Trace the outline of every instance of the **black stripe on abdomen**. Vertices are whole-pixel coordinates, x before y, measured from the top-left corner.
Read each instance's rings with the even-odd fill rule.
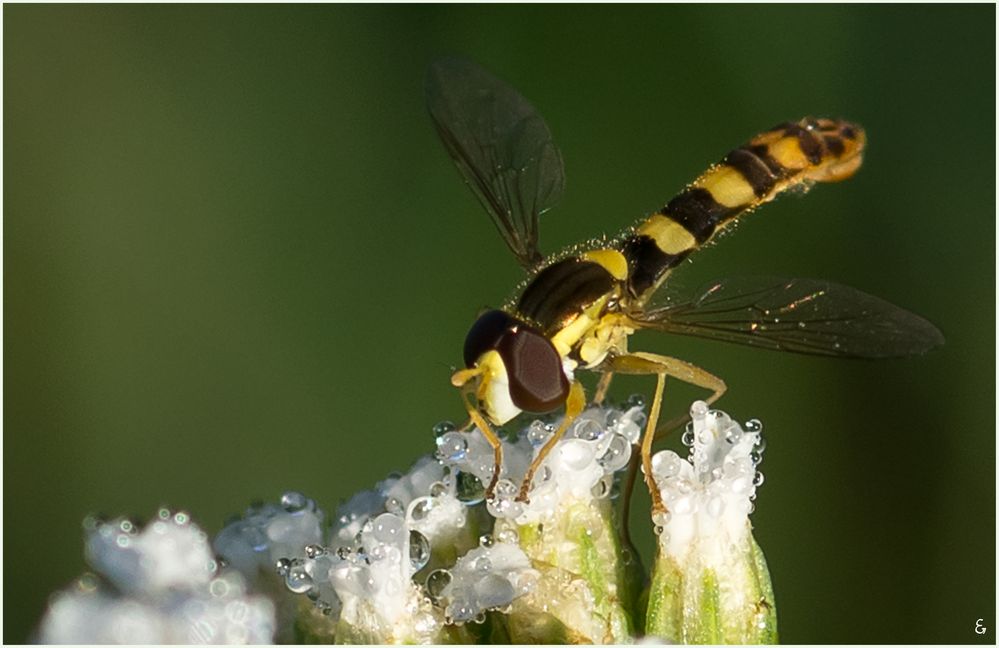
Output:
[[[684,226],[695,238],[698,243],[703,243],[711,237],[718,225],[740,210],[720,205],[708,190],[703,188],[691,188],[685,190],[670,201],[662,211],[665,215]]]
[[[659,278],[666,272],[678,264],[689,255],[691,250],[685,251],[679,254],[669,254],[661,250],[652,238],[648,236],[640,235],[626,239],[622,245],[622,251],[629,263],[629,290],[633,296],[638,296],[643,294],[658,282]]]

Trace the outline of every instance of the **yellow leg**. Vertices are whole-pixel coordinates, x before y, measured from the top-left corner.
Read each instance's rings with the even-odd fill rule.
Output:
[[[598,406],[602,404],[607,394],[612,379],[614,375],[612,371],[606,371],[600,375],[601,377],[597,385],[593,400],[593,403]]]
[[[585,406],[585,393],[579,381],[572,383],[566,402],[566,410],[563,422],[541,449],[527,470],[516,501],[528,502],[528,494],[530,490],[535,472],[555,445],[563,436],[573,421],[583,410]]]
[[[502,449],[502,442],[493,431],[488,423],[471,400],[467,390],[462,390],[462,398],[471,421],[479,428],[486,440],[494,450],[494,465],[493,474],[485,492],[485,496],[487,500],[491,500],[493,496],[494,490],[501,472],[503,456]]]
[[[642,352],[636,352],[631,354],[611,358],[608,363],[610,371],[621,373],[658,376],[657,385],[641,446],[641,460],[645,474],[644,479],[649,489],[653,504],[653,511],[665,511],[659,491],[652,477],[651,452],[656,435],[666,376],[713,391],[706,401],[710,405],[723,395],[727,388],[723,380],[692,364],[675,358]]]

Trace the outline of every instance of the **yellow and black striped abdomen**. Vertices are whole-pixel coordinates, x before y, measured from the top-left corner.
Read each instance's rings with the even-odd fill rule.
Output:
[[[629,262],[629,292],[639,301],[652,292],[672,269],[699,246],[707,242],[721,229],[742,214],[772,199],[787,189],[808,183],[838,181],[850,177],[861,164],[865,136],[861,127],[839,120],[807,118],[795,123],[785,123],[759,135],[730,153],[669,202],[666,206],[638,225],[633,233],[623,240],[621,248]]]

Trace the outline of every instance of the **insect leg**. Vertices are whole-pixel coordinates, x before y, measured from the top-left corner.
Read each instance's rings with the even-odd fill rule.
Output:
[[[609,361],[609,369],[614,372],[645,375],[657,374],[658,381],[641,446],[641,458],[645,481],[650,491],[654,510],[665,511],[660,495],[652,477],[651,455],[652,445],[656,435],[666,377],[669,376],[690,384],[710,390],[712,394],[705,400],[709,405],[717,400],[727,389],[723,380],[690,363],[671,357],[641,352],[635,352],[631,354],[613,357]]]
[[[541,465],[549,452],[562,437],[576,417],[581,413],[585,406],[585,394],[580,383],[576,380],[571,386],[566,402],[566,410],[563,422],[541,449],[528,468],[521,486],[517,501],[526,502],[528,498],[528,494],[537,468]]]
[[[488,443],[493,448],[494,454],[494,468],[492,477],[486,489],[485,495],[487,500],[492,499],[494,490],[500,475],[502,467],[503,454],[502,449],[502,443],[478,409],[472,402],[468,390],[462,389],[462,399],[471,420],[479,429]]]
[[[593,403],[597,405],[601,405],[607,394],[614,372],[609,370],[602,373],[599,381],[597,385],[593,400]]]

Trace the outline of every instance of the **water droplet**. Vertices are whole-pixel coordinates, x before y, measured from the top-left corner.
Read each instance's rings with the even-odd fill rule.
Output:
[[[442,497],[448,493],[448,486],[441,481],[437,481],[432,483],[429,490],[430,497]]]
[[[439,422],[433,426],[432,430],[435,438],[437,438],[449,432],[452,432],[456,430],[456,425],[451,421],[445,420]]]
[[[651,516],[653,524],[660,527],[665,526],[670,521],[671,515],[669,511],[655,510]]]
[[[479,546],[486,548],[491,548],[494,544],[494,539],[492,535],[488,534],[482,534],[479,539]]]
[[[758,436],[755,441],[755,445],[757,452],[762,453],[765,451],[767,445],[764,436]]]
[[[341,546],[336,549],[336,554],[339,559],[346,561],[350,559],[352,555],[352,549],[346,546]]]
[[[502,543],[515,544],[519,541],[519,536],[516,530],[507,527],[500,530],[496,535],[496,540]]]
[[[551,435],[551,431],[548,430],[545,424],[542,421],[536,420],[529,425],[527,432],[527,437],[530,444],[536,448],[542,446],[548,439]]]
[[[754,476],[753,485],[759,487],[764,483],[764,475],[761,471],[757,471]]]
[[[684,446],[691,447],[694,445],[695,439],[695,435],[693,427],[690,423],[688,425],[681,437],[681,441]]]
[[[468,472],[458,472],[456,480],[456,497],[459,501],[468,506],[473,506],[483,501],[485,497],[485,488],[481,480],[473,474]]]
[[[478,572],[483,573],[489,572],[492,568],[492,562],[488,556],[483,555],[477,558],[473,564],[473,569]]]
[[[683,461],[679,456],[669,450],[657,452],[651,459],[653,476],[658,480],[663,480],[678,476],[681,473]]]
[[[603,468],[607,472],[613,473],[627,465],[631,455],[631,446],[627,439],[620,433],[615,433],[611,438],[606,451],[597,461]]]
[[[392,497],[387,497],[384,503],[384,508],[387,513],[389,513],[401,516],[405,514],[405,508],[402,502],[398,498]]]
[[[693,403],[690,408],[690,417],[695,420],[703,419],[707,414],[709,410],[707,404],[703,401],[698,400]]]
[[[411,530],[409,542],[409,556],[411,565],[414,570],[418,571],[424,567],[429,562],[431,555],[431,549],[429,541],[423,534],[415,530]]]
[[[438,458],[444,461],[453,463],[459,462],[466,457],[468,446],[464,434],[457,432],[448,432],[437,439],[437,454]]]
[[[726,442],[730,445],[734,445],[739,442],[742,436],[742,432],[737,425],[730,425],[725,429],[724,436]]]
[[[409,515],[410,519],[415,522],[420,522],[426,519],[434,507],[434,500],[430,497],[421,497],[413,501],[410,506]]]
[[[285,582],[288,589],[292,592],[297,594],[301,594],[306,592],[312,588],[314,584],[312,577],[307,572],[303,564],[294,564],[285,577]]]
[[[477,615],[477,611],[469,601],[461,600],[456,600],[449,605],[446,613],[453,623],[460,624],[470,621]]]
[[[629,396],[626,402],[629,408],[636,407],[645,407],[645,398],[640,394],[636,393]]]
[[[286,576],[289,572],[292,565],[292,561],[287,558],[281,558],[276,561],[275,566],[276,573],[280,576]]]
[[[174,514],[174,522],[178,525],[184,526],[190,522],[190,516],[186,513],[181,511]]]
[[[540,487],[550,481],[553,475],[552,471],[548,464],[545,462],[535,474],[532,480],[532,489]]]
[[[487,616],[484,611],[480,611],[474,619],[474,623],[481,624],[485,623]]]
[[[601,499],[608,497],[611,492],[613,484],[613,477],[610,475],[606,475],[596,483],[590,491],[594,498]]]
[[[438,602],[444,594],[447,588],[452,583],[452,575],[447,569],[438,569],[433,571],[427,576],[426,585],[427,594],[433,602]]]
[[[307,557],[311,559],[315,559],[322,555],[326,554],[326,548],[321,545],[315,544],[310,544],[305,547],[305,553]]]
[[[558,446],[559,456],[563,465],[569,470],[578,471],[588,468],[594,460],[594,449],[589,443],[576,439],[569,439],[564,441]]]
[[[759,465],[762,461],[762,453],[756,450],[755,450],[750,453],[750,459],[754,465]]]
[[[596,421],[592,419],[586,419],[575,423],[573,437],[586,441],[595,441],[601,438],[605,433],[605,429]]]
[[[744,428],[746,432],[751,433],[757,433],[761,432],[763,427],[761,422],[757,419],[751,419],[744,424]]]
[[[500,479],[497,483],[495,489],[495,497],[498,499],[513,499],[518,493],[518,486],[508,479]]]
[[[308,504],[308,500],[302,493],[295,491],[290,491],[285,493],[281,496],[280,503],[281,507],[286,511],[292,513],[305,509]]]
[[[375,544],[366,554],[369,562],[378,562],[385,559],[387,555],[387,547],[383,544]]]
[[[381,542],[389,544],[397,543],[402,536],[405,525],[403,520],[397,515],[390,513],[385,513],[376,518],[372,529],[375,539]]]

